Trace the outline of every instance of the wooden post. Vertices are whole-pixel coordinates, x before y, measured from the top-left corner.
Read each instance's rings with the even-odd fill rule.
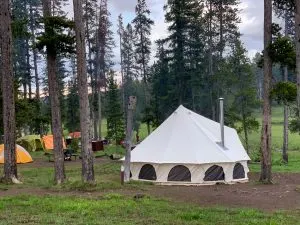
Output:
[[[130,178],[130,170],[131,154],[132,140],[133,122],[133,114],[136,107],[136,102],[137,100],[135,96],[130,96],[129,99],[127,116],[127,120],[126,139],[126,143],[125,141],[126,148],[126,152],[124,164],[124,180],[125,182],[129,182]]]

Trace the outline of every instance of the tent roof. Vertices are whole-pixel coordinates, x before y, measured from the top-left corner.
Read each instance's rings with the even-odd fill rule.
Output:
[[[34,161],[33,160],[31,156],[22,146],[18,145],[16,145],[16,159],[18,164],[21,163],[21,164],[25,163],[29,163]],[[3,164],[4,162],[4,144],[1,144],[0,147],[0,164]]]
[[[179,108],[141,143],[132,151],[131,162],[168,163],[202,164],[209,163],[221,163],[243,161],[250,160],[243,146],[235,129],[225,126],[225,150],[217,143],[221,141],[220,134],[220,124],[193,112],[180,105]]]

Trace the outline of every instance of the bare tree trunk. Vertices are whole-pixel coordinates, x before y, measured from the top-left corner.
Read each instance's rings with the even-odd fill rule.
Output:
[[[288,107],[285,103],[284,108],[284,121],[283,138],[283,143],[282,154],[282,158],[284,163],[288,163],[288,152],[287,154],[288,148],[288,113]],[[288,80],[288,68],[286,65],[284,68],[284,75],[283,79],[286,83]],[[285,23],[285,36],[288,36],[288,17],[286,14]]]
[[[267,49],[272,42],[272,0],[264,0],[264,78],[263,111],[262,131],[261,144],[261,170],[260,181],[266,183],[271,183],[272,181],[271,166],[272,168],[271,153],[271,104],[270,95],[272,75],[272,62]]]
[[[120,64],[121,68],[122,86],[122,102],[124,117],[124,121],[126,121],[126,113],[125,96],[125,85],[124,76],[123,59],[122,43],[123,31],[123,23],[122,19],[123,19],[121,14],[120,14],[118,19],[119,21],[119,29],[118,31],[119,35],[120,53],[120,60],[121,60]]]
[[[242,114],[242,120],[244,132],[244,134],[246,149],[246,150],[249,155],[249,143],[248,136],[248,132],[246,124],[246,116],[244,112],[244,105],[243,103]]]
[[[101,140],[102,140],[102,102],[101,91],[101,87],[99,84],[98,95],[98,139]]]
[[[16,162],[15,141],[15,132],[16,128],[15,121],[15,112],[14,89],[13,64],[12,61],[12,40],[11,19],[10,0],[3,0],[0,5],[0,31],[1,59],[1,69],[2,85],[3,107],[3,114],[4,136],[4,174],[3,181],[10,183],[20,183],[17,179],[17,166]]]
[[[33,53],[33,57],[34,71],[35,84],[36,92],[36,99],[40,100],[40,96],[39,79],[38,71],[37,60],[37,52],[36,48],[34,48],[32,49]],[[33,9],[31,5],[29,10],[30,14],[30,26],[31,32],[32,44],[35,44],[35,35],[34,26],[33,24],[35,20],[34,17],[33,13]]]
[[[295,1],[296,6],[295,15],[295,21],[296,43],[296,67],[297,85],[297,116],[300,117],[300,1],[298,0]]]
[[[55,178],[55,183],[59,184],[63,183],[65,179],[64,156],[63,149],[63,136],[61,119],[61,115],[59,97],[59,91],[56,73],[56,54],[55,49],[50,48],[53,46],[47,46],[47,68],[48,76],[49,94],[51,106],[51,112],[52,128],[54,143],[54,156]],[[51,0],[43,0],[43,7],[44,17],[47,17],[51,16]],[[45,23],[45,31],[47,34],[49,27]]]
[[[30,59],[30,55],[29,48],[30,48],[29,44],[29,40],[27,38],[26,43],[26,65],[27,67],[26,72],[27,70],[26,82],[28,85],[28,98],[31,99],[32,97],[32,93],[31,76],[31,70]]]
[[[79,91],[80,103],[80,117],[81,139],[81,143],[82,165],[82,179],[84,183],[93,183],[94,181],[93,153],[91,148],[89,128],[89,108],[88,91],[87,74],[85,52],[84,27],[82,23],[83,17],[82,0],[73,0],[74,10],[75,29],[76,35],[77,64],[77,71]]]
[[[127,121],[126,140],[126,152],[124,164],[124,180],[125,182],[129,182],[130,180],[130,170],[131,154],[132,140],[133,122],[133,115],[136,105],[136,97],[132,96],[130,96],[129,99],[127,115]]]
[[[209,14],[210,12],[208,25],[209,37],[209,60],[209,66],[208,70],[209,74],[209,78],[211,87],[210,93],[211,107],[212,118],[215,122],[216,118],[216,111],[214,97],[214,93],[213,89],[214,89],[212,80],[213,74],[213,58],[212,53],[213,55],[212,48],[213,41],[212,38],[212,2],[210,2],[209,5]]]

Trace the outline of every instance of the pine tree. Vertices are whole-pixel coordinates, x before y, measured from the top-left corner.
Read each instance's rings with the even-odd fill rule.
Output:
[[[11,26],[12,22],[10,4],[10,0],[3,0],[0,5],[0,36],[1,58],[1,72],[3,104],[3,114],[4,136],[4,176],[3,180],[6,182],[11,182],[16,183],[18,182],[17,177],[18,177],[17,170],[16,158],[15,149],[15,110],[14,91],[14,87],[12,53],[12,28]]]
[[[73,0],[74,9],[74,13],[76,40],[77,64],[77,75],[79,88],[79,92],[80,100],[79,98],[80,112],[80,120],[81,142],[82,170],[82,179],[84,183],[92,183],[95,181],[94,174],[94,169],[93,154],[90,143],[89,120],[90,122],[89,111],[88,86],[87,79],[87,70],[85,48],[84,28],[82,23],[83,17],[82,0]]]
[[[124,76],[123,59],[124,55],[123,46],[122,40],[123,41],[124,30],[123,19],[122,15],[121,13],[118,17],[118,31],[119,39],[120,57],[120,65],[121,69],[122,87],[122,106],[124,114],[124,116],[126,111],[125,100],[125,90],[124,81],[125,83]]]
[[[99,6],[98,0],[85,0],[84,3],[84,9],[83,20],[85,27],[85,37],[87,45],[87,71],[91,81],[92,94],[91,103],[91,118],[93,121],[94,133],[93,137],[98,137],[97,112],[97,102],[96,104],[97,97],[96,92],[97,94],[97,87],[96,83],[97,75],[95,70],[96,42],[97,38],[96,37],[97,27],[98,21],[98,17],[97,13]]]
[[[196,42],[191,43],[190,35],[192,31],[195,27],[198,22],[202,12],[198,13],[202,6],[198,1],[188,0],[184,1],[176,0],[169,0],[165,7],[166,13],[165,17],[167,22],[170,24],[168,28],[170,35],[166,38],[166,42],[169,48],[167,52],[169,60],[171,70],[170,71],[170,76],[172,80],[169,87],[169,96],[173,103],[171,104],[175,107],[179,104],[183,104],[189,107],[191,104],[190,100],[191,98],[190,86],[191,74],[189,73],[191,57],[187,57],[191,51],[191,47],[196,47],[190,45]],[[198,32],[195,38],[196,41],[198,38]],[[192,50],[195,52],[195,49]]]
[[[107,104],[106,110],[107,120],[107,137],[108,139],[116,141],[117,145],[124,137],[124,123],[122,109],[119,96],[119,92],[118,87],[114,79],[114,73],[112,70],[109,75],[108,82]]]
[[[36,92],[35,96],[38,101],[40,98],[40,78],[38,68],[38,61],[39,57],[38,52],[36,48],[36,38],[37,34],[41,28],[41,25],[36,21],[38,21],[42,18],[41,11],[42,5],[41,1],[37,0],[30,0],[28,4],[29,4],[29,22],[28,20],[29,25],[31,40],[31,47],[33,62],[34,75],[35,83],[35,88]]]
[[[172,82],[169,76],[169,64],[167,56],[167,52],[165,48],[163,39],[156,41],[157,47],[157,51],[156,55],[157,61],[152,68],[152,74],[151,78],[152,88],[152,113],[154,116],[154,126],[159,126],[171,112],[170,107],[169,96],[168,98],[169,92],[168,87],[170,86],[170,82]]]
[[[107,0],[101,0],[100,7],[99,17],[99,21],[97,33],[96,56],[95,68],[97,76],[97,80],[96,78],[98,97],[97,95],[98,105],[98,116],[96,119],[99,131],[98,132],[98,138],[101,139],[102,132],[101,128],[102,120],[102,101],[101,96],[102,88],[106,89],[106,85],[107,75],[110,70],[114,64],[113,59],[114,56],[113,51],[114,46],[115,48],[115,43],[113,37],[113,33],[111,29],[112,25],[109,19],[110,15],[107,6]]]
[[[270,92],[271,88],[272,68],[272,62],[268,50],[269,45],[272,43],[272,0],[264,0],[264,43],[264,78],[263,111],[262,131],[261,142],[261,170],[260,181],[270,183],[272,179],[271,169],[272,165],[271,156],[271,111]]]
[[[154,21],[149,18],[150,14],[150,10],[149,10],[145,0],[138,0],[137,3],[135,10],[136,16],[133,20],[132,22],[134,26],[134,31],[137,38],[136,39],[135,46],[135,50],[137,65],[138,65],[141,71],[140,72],[144,82],[146,90],[147,89],[148,75],[149,65],[151,50],[151,42],[150,38],[151,32],[151,28],[154,24]]]
[[[59,97],[59,89],[57,71],[57,59],[59,55],[66,54],[74,52],[74,37],[70,36],[70,29],[72,29],[74,25],[73,22],[69,21],[64,17],[51,15],[52,4],[52,0],[43,0],[43,16],[45,31],[42,35],[38,37],[38,41],[37,46],[40,50],[46,47],[47,61],[47,69],[49,89],[49,95],[51,104],[52,126],[52,130],[54,138],[54,158],[55,178],[55,182],[58,184],[64,182],[65,178],[64,159],[62,137],[63,139],[61,116],[61,111]]]
[[[124,78],[123,82],[122,87],[124,90],[124,97],[125,101],[124,105],[127,106],[128,104],[128,97],[134,95],[134,90],[133,83],[136,77],[137,77],[136,70],[135,60],[134,43],[134,36],[133,29],[131,25],[132,24],[127,24],[126,28],[124,30],[122,37],[122,54],[123,74]],[[123,112],[127,115],[127,109]]]
[[[68,94],[66,98],[66,121],[65,126],[69,131],[70,132],[74,132],[80,130],[79,108],[78,109],[79,104],[78,85],[76,79],[74,78],[68,82]]]
[[[232,92],[234,89],[234,100],[230,109],[230,111],[235,113],[238,120],[234,122],[240,122],[241,126],[238,130],[243,133],[245,144],[246,150],[249,154],[249,140],[248,136],[250,132],[254,130],[258,130],[259,126],[258,122],[253,115],[253,111],[258,107],[259,103],[256,98],[256,94],[254,74],[252,70],[250,61],[247,57],[247,52],[244,48],[240,40],[236,40],[235,46],[231,55],[228,60],[230,71],[229,77],[233,77],[229,81],[234,85],[230,85]]]
[[[28,18],[29,17],[27,9],[27,1],[14,0],[13,2],[12,14],[13,12],[13,32],[14,40],[13,38],[14,44],[14,65],[15,77],[19,80],[23,87],[23,96],[25,100],[30,93],[28,93],[31,88],[31,69],[29,57],[30,57],[29,52],[29,36],[27,24]]]

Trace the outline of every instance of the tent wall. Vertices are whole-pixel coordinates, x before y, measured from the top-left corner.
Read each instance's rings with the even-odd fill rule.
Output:
[[[233,171],[236,163],[225,163],[199,164],[201,165],[193,164],[184,164],[189,170],[191,174],[191,182],[183,182],[190,184],[215,184],[216,181],[204,181],[205,173],[212,165],[217,165],[222,167],[225,175],[225,179],[224,183],[228,183],[245,182],[249,180],[247,174],[249,171],[247,161],[238,162],[244,167],[245,174],[245,178],[241,179],[233,180]],[[168,176],[171,170],[176,166],[183,165],[181,164],[150,164],[154,167],[156,174],[157,178],[155,182],[163,183],[167,184],[168,183],[172,183],[172,181],[168,181]],[[150,163],[131,163],[132,180],[140,180],[139,176],[141,169],[144,165]],[[174,184],[180,184],[180,180],[179,182],[174,182]]]

